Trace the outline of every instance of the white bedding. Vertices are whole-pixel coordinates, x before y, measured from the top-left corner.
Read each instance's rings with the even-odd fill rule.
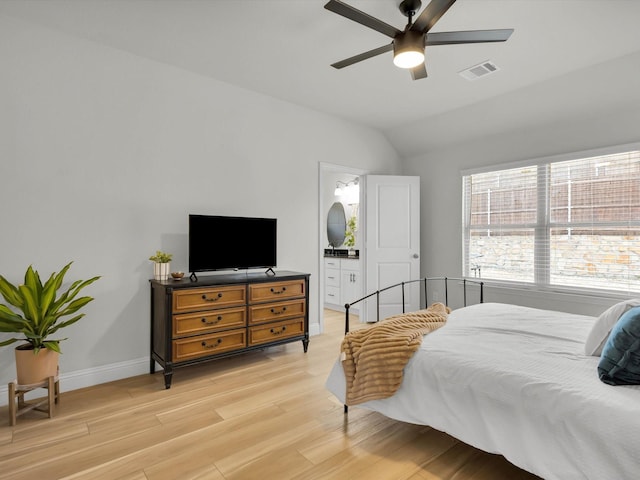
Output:
[[[504,455],[512,463],[546,479],[640,479],[640,386],[608,386],[598,379],[597,370],[598,357],[584,356],[584,343],[596,318],[503,304],[485,303],[452,311],[444,327],[424,337],[422,345],[406,366],[403,384],[393,397],[364,403],[356,407],[371,409],[398,420],[431,426],[485,451]],[[328,377],[327,388],[343,402],[345,395],[345,379],[339,359]]]

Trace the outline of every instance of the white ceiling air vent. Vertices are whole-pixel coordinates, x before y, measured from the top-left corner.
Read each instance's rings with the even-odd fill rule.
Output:
[[[482,77],[484,77],[499,70],[499,68],[491,61],[488,60],[481,63],[466,69],[462,71],[458,72],[462,77],[470,81],[472,81]]]

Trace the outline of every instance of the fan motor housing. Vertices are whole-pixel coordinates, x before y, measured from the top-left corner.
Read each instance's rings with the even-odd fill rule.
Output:
[[[420,50],[424,51],[424,33],[417,31],[407,30],[394,38],[393,42],[394,52],[394,56],[407,51],[413,51]]]

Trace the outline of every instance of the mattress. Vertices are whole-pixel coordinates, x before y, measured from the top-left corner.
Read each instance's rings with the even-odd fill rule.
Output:
[[[584,356],[584,342],[597,318],[504,304],[486,303],[453,310],[444,327],[424,337],[421,347],[406,365],[402,385],[393,397],[363,403],[356,407],[373,410],[400,421],[431,426],[487,452],[501,454],[514,464],[546,479],[631,479],[640,476],[640,386],[611,386],[600,382],[597,373],[598,357]],[[337,359],[325,385],[343,403],[345,395],[345,380],[341,364]]]

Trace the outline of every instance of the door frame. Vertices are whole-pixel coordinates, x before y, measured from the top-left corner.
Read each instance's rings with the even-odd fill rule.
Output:
[[[368,174],[369,171],[337,164],[325,162],[319,162],[318,167],[318,211],[317,215],[318,221],[318,280],[319,290],[318,308],[319,330],[320,334],[324,332],[324,300],[325,296],[324,279],[324,258],[323,253],[325,246],[325,239],[326,233],[322,226],[326,223],[325,214],[329,207],[323,203],[324,198],[323,193],[326,189],[335,188],[327,184],[327,178],[328,174],[342,173],[361,177]],[[360,189],[359,219],[362,221],[363,217],[363,188]],[[366,252],[364,245],[360,244],[360,254],[361,266],[366,256]],[[358,228],[362,231],[363,225],[361,222]]]

